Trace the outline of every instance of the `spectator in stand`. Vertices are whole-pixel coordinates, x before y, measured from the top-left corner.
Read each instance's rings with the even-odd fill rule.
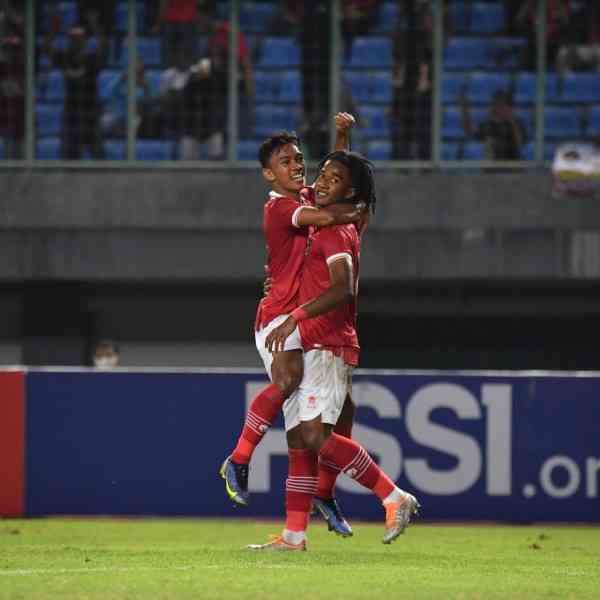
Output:
[[[127,73],[123,72],[118,78],[114,80],[107,94],[107,106],[101,120],[103,133],[107,137],[123,137],[127,131],[128,91]],[[136,76],[136,112],[134,120],[136,135],[143,138],[158,136],[157,123],[157,115],[155,109],[155,104],[149,84],[145,76],[145,67],[141,61],[137,63]]]
[[[587,5],[573,17],[571,28],[571,38],[568,43],[561,47],[558,52],[556,67],[557,71],[562,74],[574,71],[589,70],[600,72],[600,4],[593,2]]]
[[[10,0],[0,0],[0,38],[7,38],[17,36],[23,39],[24,33],[24,20],[23,15],[15,6],[15,2]]]
[[[548,65],[554,65],[557,57],[558,51],[563,42],[568,27],[570,15],[570,0],[547,0],[546,17],[546,59]],[[523,68],[534,71],[536,67],[536,55],[537,39],[536,34],[537,8],[538,4],[537,0],[524,0],[516,18],[518,29],[528,38],[523,59]]]
[[[345,51],[345,56],[348,58],[351,52],[353,40],[355,36],[363,36],[368,34],[376,24],[382,0],[344,0],[341,7],[342,13],[341,31],[344,42]]]
[[[208,49],[211,68],[218,77],[213,77],[212,89],[211,110],[217,119],[222,119],[221,135],[224,135],[226,118],[228,80],[229,42],[230,25],[228,21],[218,21],[213,13],[213,25],[212,32],[208,40]],[[239,95],[239,123],[241,138],[250,135],[252,130],[255,100],[255,84],[253,63],[247,41],[243,33],[239,30],[238,37],[238,54],[237,58],[239,69],[238,89]]]
[[[521,147],[525,141],[524,125],[514,116],[512,102],[509,92],[502,90],[497,90],[494,95],[488,118],[480,123],[479,127],[474,129],[471,119],[468,101],[463,91],[459,97],[462,113],[463,126],[466,136],[485,142],[485,155],[488,160],[519,160]]]
[[[295,0],[284,0],[280,3],[280,9],[275,15],[269,24],[266,29],[268,35],[277,36],[299,36],[303,25],[303,20],[305,11],[304,4]]]
[[[99,369],[111,369],[119,366],[120,358],[120,353],[118,345],[114,342],[110,340],[102,340],[96,344],[93,353],[92,360],[93,366]]]
[[[66,86],[63,116],[62,141],[62,158],[68,160],[81,159],[84,147],[88,148],[93,159],[104,159],[104,152],[100,120],[102,109],[98,93],[97,76],[106,64],[107,44],[106,38],[100,34],[97,17],[92,17],[91,28],[98,41],[96,50],[86,50],[88,39],[83,27],[75,26],[70,29],[67,50],[61,51],[53,47],[54,39],[60,24],[56,19],[45,41],[44,50],[54,65],[63,71]]]
[[[23,146],[25,123],[25,78],[23,45],[21,37],[13,36],[0,39],[0,138],[4,139],[6,159],[17,160],[24,158]]]
[[[168,67],[173,67],[181,63],[181,55],[195,59],[197,55],[198,27],[199,16],[197,0],[160,0],[157,19],[152,32],[162,32],[162,57]]]

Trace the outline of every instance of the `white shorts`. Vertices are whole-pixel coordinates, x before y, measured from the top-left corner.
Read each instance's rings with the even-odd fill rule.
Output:
[[[339,419],[347,394],[351,392],[352,367],[348,365],[339,357],[327,350],[311,350],[303,354],[304,375],[300,387],[284,402],[283,409],[286,432],[292,429],[304,421],[309,421],[321,415],[321,421],[328,424],[335,425]]]
[[[268,375],[272,381],[271,367],[273,360],[273,355],[265,346],[265,341],[269,333],[275,328],[281,324],[287,319],[289,315],[279,315],[258,331],[255,331],[255,341],[257,349],[261,357]],[[298,328],[297,326],[290,336],[286,340],[284,344],[284,351],[295,350],[302,350],[302,344]]]

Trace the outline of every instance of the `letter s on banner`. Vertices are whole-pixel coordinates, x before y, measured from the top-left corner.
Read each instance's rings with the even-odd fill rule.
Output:
[[[429,467],[426,459],[405,459],[406,475],[415,487],[427,493],[443,495],[457,494],[466,491],[477,481],[481,474],[482,460],[481,450],[476,440],[469,436],[432,422],[430,418],[431,412],[437,408],[450,408],[462,419],[481,419],[481,411],[477,399],[466,389],[458,385],[441,383],[428,385],[421,388],[411,397],[406,409],[406,422],[409,433],[416,442],[425,446],[456,457],[459,464],[452,470],[435,470]]]

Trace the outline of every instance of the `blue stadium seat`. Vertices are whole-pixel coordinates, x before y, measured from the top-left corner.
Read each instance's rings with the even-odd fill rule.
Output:
[[[62,126],[62,120],[63,106],[59,104],[52,104],[36,103],[36,131],[38,136],[41,137],[54,136],[60,133]]]
[[[387,108],[382,106],[366,105],[359,105],[358,110],[362,126],[362,135],[368,138],[385,138],[390,136],[391,130],[391,126]]]
[[[370,160],[390,160],[392,157],[392,145],[391,141],[385,140],[374,140],[368,143],[367,156]]]
[[[256,105],[255,116],[255,127],[254,132],[257,137],[262,138],[269,136],[274,132],[282,129],[290,131],[297,129],[299,122],[298,111],[292,109],[288,106],[284,106],[269,104]]]
[[[61,143],[58,137],[49,138],[38,140],[36,144],[36,159],[41,160],[61,160]]]
[[[135,156],[136,160],[145,161],[153,161],[170,160],[174,158],[173,149],[174,149],[173,142],[158,140],[136,140]]]
[[[299,71],[295,70],[288,70],[282,75],[281,84],[281,89],[279,101],[285,103],[292,103],[297,104],[302,101],[302,80]]]
[[[79,23],[79,16],[76,3],[72,1],[68,2],[60,1],[62,2],[41,3],[41,9],[43,12],[43,16],[41,20],[41,24],[44,31],[50,30],[52,14],[56,11],[61,21],[61,31],[66,31],[71,27]]]
[[[504,6],[500,3],[493,3],[477,2],[472,5],[471,12],[470,29],[472,33],[490,34],[500,32],[505,26],[505,17]]]
[[[255,32],[260,33],[266,31],[271,21],[279,9],[274,3],[264,2],[242,2],[240,9],[240,26],[242,31]]]
[[[127,32],[129,28],[129,23],[128,4],[125,2],[121,2],[117,5],[116,12],[116,22],[118,31],[123,32]],[[143,2],[138,1],[136,5],[136,27],[138,34],[143,34],[146,22],[146,8]]]
[[[446,161],[450,161],[457,160],[458,156],[458,144],[454,142],[450,142],[444,141],[441,145],[441,160]]]
[[[245,161],[258,161],[258,152],[261,141],[259,140],[239,140],[237,147],[237,159]]]
[[[104,146],[105,156],[106,160],[124,160],[126,156],[126,146],[125,141],[121,140],[110,139],[104,141]],[[140,143],[138,140],[138,144]]]
[[[375,37],[361,36],[354,38],[350,56],[347,66],[355,68],[390,68],[393,63],[393,57],[392,40],[387,37]]]
[[[368,72],[347,70],[344,75],[347,83],[350,87],[354,101],[360,103],[384,103],[388,104],[392,102],[393,98],[392,77],[390,71],[376,71]]]
[[[114,69],[104,69],[99,73],[97,81],[98,90],[98,94],[101,101],[106,101],[109,97],[114,85],[121,75],[122,71]]]
[[[260,103],[299,103],[301,99],[301,80],[299,72],[294,69],[289,71],[255,71],[256,102]]]
[[[570,138],[577,138],[580,134],[580,126],[578,112],[572,108],[555,107],[547,106],[544,112],[544,129],[546,137],[567,139]]]
[[[449,13],[450,19],[455,31],[459,33],[466,33],[469,31],[470,19],[470,13],[468,7],[462,2],[452,2],[449,7]]]
[[[159,37],[142,37],[138,39],[137,49],[138,56],[144,63],[148,67],[158,67],[162,65],[161,50],[161,43]],[[124,39],[121,46],[120,65],[124,68],[128,63],[128,43],[126,39]]]
[[[494,37],[489,40],[489,47],[487,53],[487,59],[484,66],[497,70],[511,70],[518,69],[521,63],[521,57],[523,49],[526,44],[526,40],[522,38],[498,37]]]
[[[511,75],[507,73],[486,73],[479,72],[472,73],[469,80],[468,97],[471,102],[477,104],[486,104],[492,101],[492,97],[497,90],[509,90],[511,86]]]
[[[522,146],[520,154],[522,160],[530,161],[535,160],[535,146],[534,142],[530,142]],[[544,146],[543,159],[547,161],[553,160],[557,145],[556,144],[545,141]]]
[[[151,97],[158,97],[160,90],[160,83],[162,71],[158,69],[150,69],[145,71],[146,80],[148,83],[149,88]]]
[[[587,136],[600,136],[600,106],[592,106],[589,112],[589,119],[587,131]]]
[[[0,160],[4,160],[5,158],[5,147],[4,140],[2,139],[0,139]]]
[[[377,21],[373,30],[376,33],[390,33],[396,30],[400,25],[400,15],[397,4],[396,2],[384,2],[379,9],[379,13],[377,16]]]
[[[578,103],[600,102],[600,75],[593,73],[573,73],[564,76],[558,83],[559,87],[563,91],[560,95],[559,101],[567,104]]]
[[[62,71],[58,69],[54,69],[47,72],[40,73],[37,78],[37,91],[36,91],[38,100],[46,102],[61,102],[64,100],[65,92],[65,83]]]
[[[442,102],[445,104],[452,103],[456,103],[462,90],[468,91],[469,77],[466,73],[449,73],[444,73],[442,81]]]
[[[300,63],[300,47],[295,39],[290,37],[265,37],[261,45],[257,64],[257,68],[280,68],[297,67]]]
[[[443,138],[449,138],[454,139],[459,138],[463,138],[465,134],[462,122],[462,118],[460,109],[456,107],[445,107],[444,109],[442,123],[442,134]]]
[[[527,72],[521,72],[517,74],[515,85],[515,90],[513,99],[516,104],[534,104],[536,100],[537,80],[536,74]],[[557,102],[559,98],[558,76],[554,73],[546,73],[545,80],[545,101],[550,103]]]
[[[455,37],[450,39],[444,49],[444,68],[450,70],[470,70],[478,68],[482,68],[487,65],[488,47],[487,40],[480,38],[469,38]]]
[[[486,160],[485,151],[485,146],[482,142],[474,141],[467,141],[463,146],[462,156],[464,160]]]

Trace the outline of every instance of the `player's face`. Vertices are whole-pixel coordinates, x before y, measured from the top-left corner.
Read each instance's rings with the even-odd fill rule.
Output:
[[[304,158],[300,150],[297,145],[290,143],[281,147],[272,154],[270,161],[269,168],[263,169],[263,175],[271,184],[273,190],[283,195],[291,195],[296,196],[305,185],[305,167]]]
[[[328,160],[322,168],[314,184],[316,195],[316,204],[321,207],[350,198],[354,193],[350,171],[345,165],[335,161]]]

